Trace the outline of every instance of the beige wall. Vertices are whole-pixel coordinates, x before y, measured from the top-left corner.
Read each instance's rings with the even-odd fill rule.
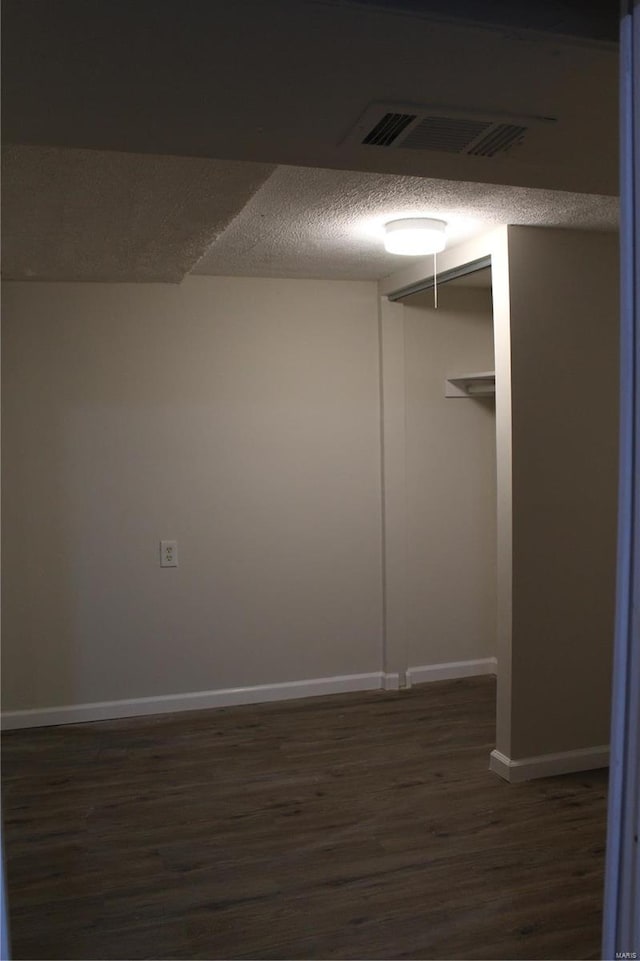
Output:
[[[533,228],[504,228],[466,251],[446,253],[461,262],[492,252],[497,384],[498,544],[495,562],[495,427],[489,402],[443,398],[446,373],[491,366],[489,314],[474,292],[440,288],[440,308],[383,303],[380,318],[374,283],[193,278],[180,285],[7,284],[3,300],[3,709],[12,710],[203,691],[388,670],[401,678],[406,668],[499,655],[497,748],[511,759],[607,744],[614,585],[617,457],[617,242],[609,235]],[[175,571],[158,568],[159,539],[178,538],[180,565]],[[386,548],[386,598],[382,596],[382,538]],[[495,620],[495,566],[498,570],[498,624]],[[381,426],[380,372],[385,396]]]
[[[618,273],[617,238],[613,235],[537,228],[509,228],[509,267],[511,334],[513,529],[513,623],[511,696],[511,755],[513,759],[609,743],[610,677],[614,614],[618,422]]]
[[[496,655],[496,470],[495,405],[494,398],[446,398],[444,383],[448,375],[494,369],[491,293],[488,289],[444,285],[440,287],[438,310],[433,309],[433,292],[416,295],[405,301],[407,549],[407,638],[409,667],[492,657]]]
[[[4,293],[3,402],[4,524],[3,708],[8,710],[187,692],[380,670],[381,651],[380,414],[376,285],[371,283],[195,278],[178,285],[8,284]],[[159,568],[159,539],[178,539],[179,568]]]

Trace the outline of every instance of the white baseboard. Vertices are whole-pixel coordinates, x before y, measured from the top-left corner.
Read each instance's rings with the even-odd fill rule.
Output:
[[[387,673],[382,675],[383,680],[382,685],[385,690],[399,690],[401,686],[400,677],[400,673]]]
[[[407,672],[407,686],[435,681],[491,674],[497,674],[497,661],[495,657],[481,659],[419,666],[409,668]]]
[[[27,710],[8,711],[2,713],[2,728],[6,730],[74,723],[231,706],[379,689],[398,689],[399,683],[397,675],[373,672],[361,674],[348,675],[264,685],[101,702]]]
[[[609,747],[605,745],[589,748],[512,760],[497,749],[491,752],[489,766],[490,770],[511,783],[517,783],[533,779],[607,767],[609,763]]]

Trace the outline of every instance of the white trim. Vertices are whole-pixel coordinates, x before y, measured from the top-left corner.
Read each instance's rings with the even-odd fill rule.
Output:
[[[397,675],[386,675],[381,672],[374,672],[247,687],[243,687],[121,700],[100,702],[28,710],[8,711],[2,713],[2,729],[7,730],[111,719],[267,702],[351,692],[381,689],[397,689],[400,683]]]
[[[533,779],[607,767],[609,763],[609,746],[603,745],[590,748],[580,749],[558,753],[542,755],[513,760],[496,749],[490,753],[489,769],[512,784]]]
[[[406,445],[406,425],[404,307],[382,298],[379,305],[380,385],[381,420],[382,566],[383,635],[382,664],[384,672],[400,674],[399,685],[403,685],[407,664],[407,541]]]
[[[482,659],[435,664],[410,667],[407,672],[407,686],[435,681],[484,675],[497,673],[497,659],[492,657]]]

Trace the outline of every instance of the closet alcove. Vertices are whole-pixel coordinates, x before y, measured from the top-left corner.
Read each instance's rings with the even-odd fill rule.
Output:
[[[494,673],[497,653],[497,572],[495,375],[491,267],[487,266],[443,279],[438,283],[437,302],[431,285],[400,299],[404,310],[407,545],[407,654],[409,682],[428,679],[428,665],[447,663],[466,666],[469,673]]]
[[[379,284],[382,360],[386,623],[385,632],[386,671],[406,672],[407,683],[485,673],[496,673],[496,746],[489,758],[492,771],[513,782],[602,766],[608,761],[611,654],[615,583],[618,357],[617,247],[613,233],[503,226],[438,256],[438,292],[436,308],[432,257],[398,271]],[[602,388],[597,397],[585,396],[578,385],[593,382],[597,375]],[[555,389],[541,392],[541,377]]]

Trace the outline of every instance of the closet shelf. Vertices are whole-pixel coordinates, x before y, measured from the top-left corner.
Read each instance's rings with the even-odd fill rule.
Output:
[[[489,396],[495,394],[495,371],[486,371],[458,375],[447,378],[445,382],[445,397],[472,397]]]

